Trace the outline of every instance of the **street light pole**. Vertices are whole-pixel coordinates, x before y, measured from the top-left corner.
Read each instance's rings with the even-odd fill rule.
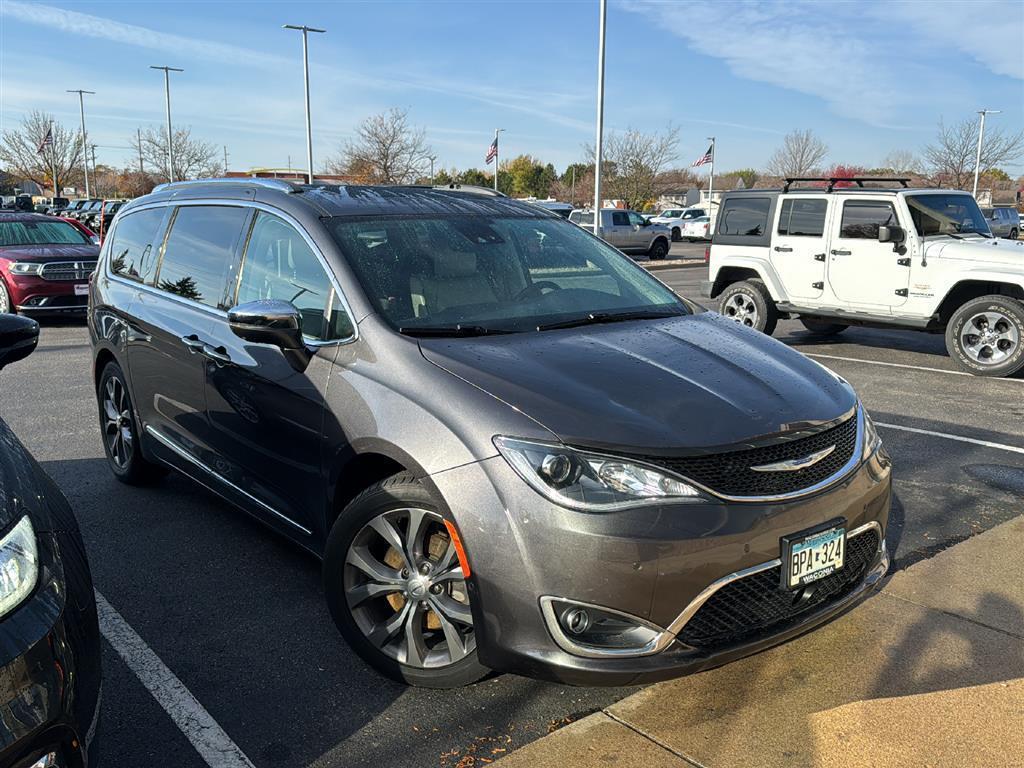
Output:
[[[600,238],[601,232],[601,219],[602,197],[601,189],[604,100],[605,48],[606,10],[606,0],[600,0],[599,9],[599,35],[598,68],[597,108],[596,125],[594,209],[594,234]]]
[[[985,119],[987,114],[999,114],[1001,110],[983,110],[978,111],[980,118],[980,125],[977,149],[973,188],[973,197],[977,198],[978,186],[985,124]]]
[[[313,158],[311,128],[310,98],[308,53],[308,32],[325,33],[326,30],[314,28],[303,25],[283,25],[284,29],[302,31],[303,51],[303,60],[305,103],[306,137],[307,145],[308,183],[313,184]]]
[[[169,71],[183,72],[183,69],[166,66],[150,66],[151,69],[160,70],[164,71],[165,89],[166,117],[167,149],[168,179],[169,183],[174,181],[173,163],[173,140],[170,103],[169,76]]]
[[[80,101],[80,110],[82,139],[83,161],[85,180],[85,190],[87,199],[91,197],[88,167],[88,151],[87,138],[84,113],[84,94],[95,95],[95,92],[79,89],[67,89],[67,92],[74,93],[78,93]]]

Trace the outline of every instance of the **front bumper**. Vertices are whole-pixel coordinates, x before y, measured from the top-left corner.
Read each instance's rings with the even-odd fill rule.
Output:
[[[888,569],[888,554],[880,545],[858,585],[829,601],[776,626],[732,644],[701,650],[674,640],[683,613],[710,586],[732,574],[779,559],[781,537],[842,516],[849,531],[877,525],[879,542],[883,541],[892,497],[888,456],[880,449],[844,480],[813,496],[775,504],[725,503],[653,506],[600,514],[575,512],[553,505],[531,490],[500,456],[430,477],[448,504],[461,531],[473,573],[470,586],[480,660],[489,667],[570,684],[623,685],[657,681],[713,667],[785,641],[835,617],[864,597]],[[628,614],[672,633],[653,654],[591,657],[566,651],[552,635],[542,615],[541,597],[552,596]]]
[[[98,722],[101,679],[99,630],[92,585],[77,531],[38,534],[41,565],[40,583],[32,597],[0,622],[0,766],[28,768],[52,753],[59,757],[55,765],[64,768],[88,768]]]
[[[12,306],[20,313],[33,315],[66,314],[81,315],[87,311],[88,296],[76,294],[76,286],[88,286],[88,280],[47,280],[32,276],[16,276],[6,275],[6,281]]]

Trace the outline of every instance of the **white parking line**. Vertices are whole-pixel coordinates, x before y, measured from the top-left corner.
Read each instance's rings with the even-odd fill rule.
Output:
[[[207,764],[213,768],[254,768],[253,764],[184,685],[102,595],[97,591],[95,595],[98,609],[100,629],[102,634],[166,712]]]
[[[927,435],[986,447],[1015,453],[1024,454],[1024,448],[1010,445],[992,442],[934,431],[903,426],[880,422],[875,422],[876,426],[919,434]]]
[[[831,355],[815,353],[803,353],[810,357],[853,362],[897,368],[918,370],[946,374],[964,376],[973,376],[970,373],[929,367],[870,360],[858,358]],[[1012,379],[1006,379],[1010,381],[1017,381]]]

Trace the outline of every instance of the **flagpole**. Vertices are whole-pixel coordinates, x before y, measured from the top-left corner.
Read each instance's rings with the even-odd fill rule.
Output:
[[[708,193],[708,207],[709,225],[713,214],[712,204],[713,206],[712,199],[714,172],[715,154],[715,137],[708,137],[711,142],[711,154],[710,169]]]

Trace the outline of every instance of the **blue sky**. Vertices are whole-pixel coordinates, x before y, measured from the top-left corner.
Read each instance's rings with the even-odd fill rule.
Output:
[[[305,164],[300,36],[280,28],[284,22],[327,28],[327,34],[310,37],[315,164],[334,154],[364,116],[395,106],[408,108],[412,122],[424,127],[442,166],[480,167],[495,127],[503,127],[502,156],[530,153],[561,168],[584,157],[582,146],[594,138],[597,0],[302,2],[31,2],[0,0],[0,129],[11,129],[32,108],[50,111],[67,124],[78,125],[78,98],[64,89],[83,88],[98,92],[86,101],[88,129],[100,162],[129,163],[128,139],[138,125],[163,125],[162,74],[147,67],[166,64],[186,69],[172,76],[173,122],[191,126],[195,135],[228,148],[232,169]],[[990,120],[1011,131],[1024,128],[1024,2],[727,2],[611,0],[608,13],[605,129],[661,130],[670,120],[681,128],[680,166],[702,155],[709,135],[718,136],[718,169],[762,166],[788,130],[811,128],[829,145],[829,162],[875,166],[893,149],[918,150],[933,137],[940,117],[951,123],[984,108],[1003,110]],[[1021,163],[1007,171],[1024,173]]]

